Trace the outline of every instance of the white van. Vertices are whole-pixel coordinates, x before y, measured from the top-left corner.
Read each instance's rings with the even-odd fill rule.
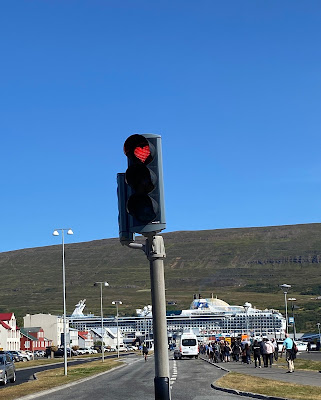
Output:
[[[193,357],[198,358],[199,352],[199,348],[198,344],[197,337],[194,333],[190,332],[186,333],[182,333],[179,343],[179,349],[174,351],[174,357],[175,359],[179,358],[180,359],[183,357],[188,357],[192,358]]]

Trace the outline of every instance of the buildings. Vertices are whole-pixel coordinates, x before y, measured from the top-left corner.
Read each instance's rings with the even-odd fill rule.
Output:
[[[28,314],[23,318],[24,322],[24,329],[35,327],[39,327],[43,328],[44,336],[52,340],[52,345],[60,347],[62,343],[63,331],[63,317],[53,315],[49,314],[36,314],[32,315]],[[69,331],[69,327],[67,322],[67,332]]]
[[[20,350],[20,331],[18,327],[17,329],[16,323],[16,319],[14,313],[0,313],[0,349],[8,351],[13,350],[15,351]]]
[[[52,345],[52,340],[46,338],[44,334],[44,330],[42,328],[38,327],[31,327],[27,328],[21,328],[20,331],[21,336],[20,341],[20,350],[38,351],[37,350],[45,351],[47,347]]]

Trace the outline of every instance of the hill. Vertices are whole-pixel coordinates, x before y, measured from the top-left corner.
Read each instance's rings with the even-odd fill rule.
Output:
[[[305,224],[303,225],[174,232],[163,234],[166,250],[165,269],[166,295],[167,301],[177,303],[169,306],[172,310],[187,308],[192,300],[193,293],[200,293],[205,297],[216,295],[231,304],[243,304],[247,300],[259,308],[272,307],[284,312],[284,296],[278,285],[285,283],[293,285],[288,295],[296,298],[297,330],[316,330],[315,324],[320,321],[321,300],[316,299],[321,293],[321,276],[320,272],[321,256],[321,224]],[[150,288],[149,263],[144,252],[121,246],[117,238],[82,243],[66,244],[65,249],[67,313],[72,313],[75,304],[81,299],[87,298],[86,312],[100,313],[100,289],[93,286],[95,281],[108,281],[110,286],[104,289],[104,315],[111,315],[116,312],[110,302],[117,299],[123,300],[123,304],[120,308],[120,314],[133,314],[135,309],[150,303]],[[2,273],[0,297],[0,312],[13,311],[19,318],[28,313],[48,312],[54,314],[62,314],[62,244],[59,245],[0,253],[0,266]],[[138,237],[138,241],[142,242],[144,238]]]

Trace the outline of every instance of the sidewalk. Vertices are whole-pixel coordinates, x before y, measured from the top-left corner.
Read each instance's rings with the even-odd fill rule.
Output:
[[[243,374],[247,374],[253,376],[258,377],[290,383],[295,383],[300,385],[304,385],[315,386],[321,387],[321,375],[319,372],[309,371],[302,371],[296,370],[292,373],[287,373],[287,368],[283,368],[273,365],[272,368],[255,368],[254,363],[248,364],[243,364],[240,362],[235,362],[231,361],[233,362],[213,364],[214,366],[219,368],[228,372],[235,372]],[[201,356],[202,359],[208,362],[208,358]]]

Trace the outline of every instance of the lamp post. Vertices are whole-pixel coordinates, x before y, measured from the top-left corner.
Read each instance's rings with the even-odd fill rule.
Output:
[[[283,291],[285,298],[285,305],[286,321],[286,332],[288,335],[288,319],[287,302],[287,295],[288,291],[291,287],[291,285],[285,284],[280,285],[280,286]]]
[[[243,307],[244,307],[246,314],[246,329],[247,339],[249,339],[249,326],[248,321],[249,323],[248,318],[248,311],[250,307],[250,303],[246,302]]]
[[[121,305],[122,303],[122,301],[118,300],[112,302],[113,305],[116,305],[116,309],[117,323],[116,321],[117,325],[117,356],[119,359],[119,338],[118,321],[118,315],[119,317],[118,310],[118,305]]]
[[[72,235],[73,231],[69,228],[61,228],[54,230],[53,235],[55,236],[59,236],[59,232],[57,231],[61,231],[62,237],[62,256],[63,288],[63,320],[64,342],[64,375],[67,376],[67,353],[66,338],[67,334],[66,329],[66,292],[65,271],[65,267],[64,236],[64,231],[68,231],[67,232],[68,235]]]
[[[96,282],[95,281],[94,286],[100,286],[100,298],[101,316],[101,323],[102,341],[102,362],[104,362],[104,342],[103,325],[103,300],[102,289],[103,285],[105,287],[109,286],[108,282],[104,281],[105,282]]]
[[[287,300],[291,301],[292,314],[293,322],[293,339],[296,340],[296,329],[295,325],[294,308],[294,301],[296,301],[296,298],[290,298]]]

